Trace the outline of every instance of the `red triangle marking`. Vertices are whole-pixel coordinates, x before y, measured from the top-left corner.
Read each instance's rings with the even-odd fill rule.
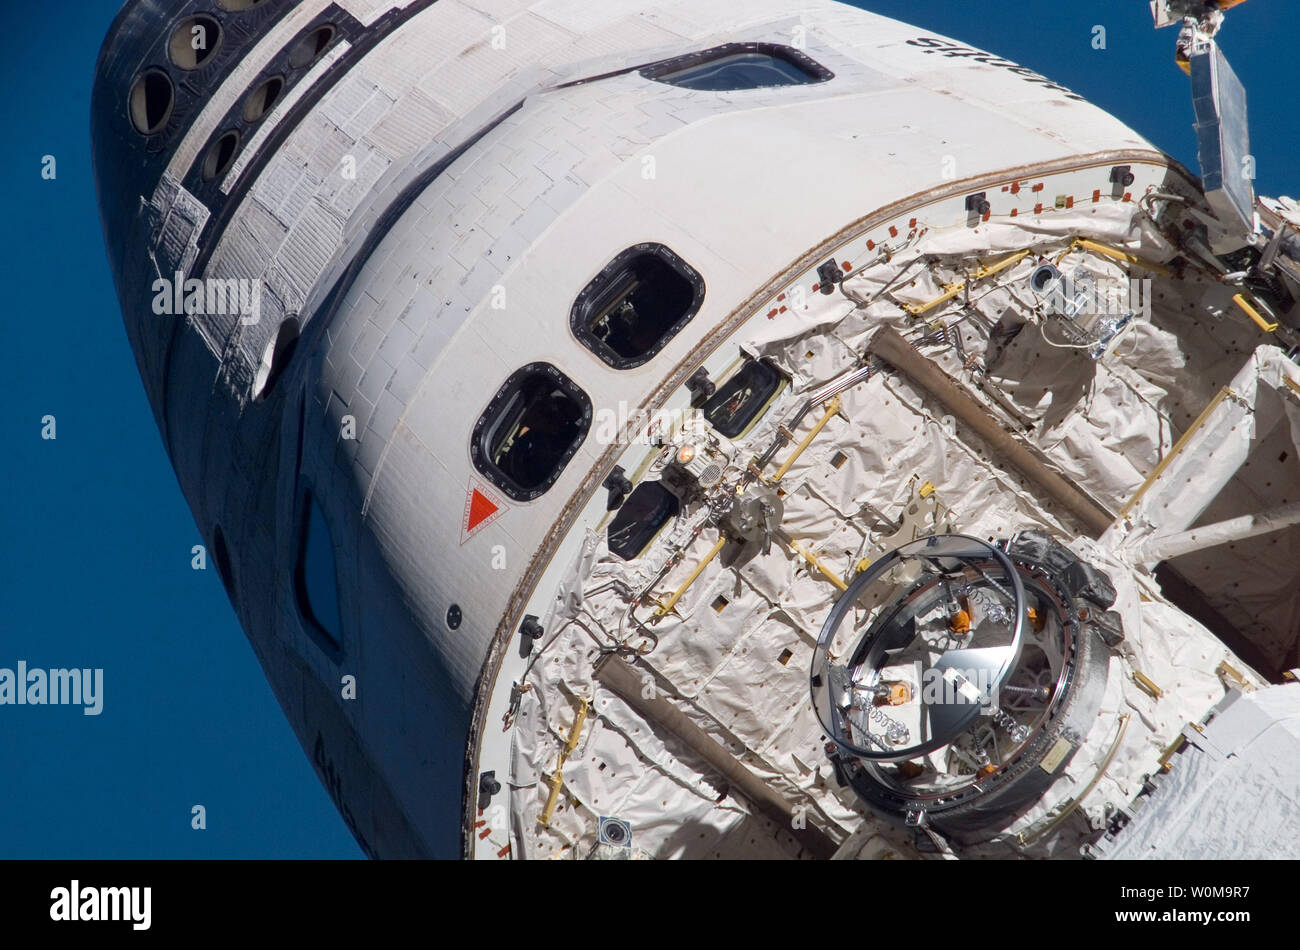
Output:
[[[488,487],[480,483],[477,479],[471,478],[467,489],[461,526],[460,544],[464,544],[472,537],[504,516],[508,510],[508,506],[496,498]]]
[[[464,530],[471,532],[484,521],[499,511],[499,507],[476,488],[472,489],[467,522]]]

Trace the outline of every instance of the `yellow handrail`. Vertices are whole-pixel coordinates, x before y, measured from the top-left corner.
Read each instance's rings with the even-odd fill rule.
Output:
[[[668,601],[657,608],[654,614],[655,618],[661,618],[669,613],[691,585],[695,582],[707,566],[717,555],[725,545],[726,541],[725,537],[719,537],[718,541],[706,556],[697,566]]]
[[[991,276],[1017,263],[1028,255],[1032,249],[1023,249],[989,266],[982,266],[968,279],[946,285],[943,294],[924,304],[904,304],[904,309],[914,316],[919,316],[957,296],[970,282]]]
[[[834,415],[840,411],[841,405],[840,397],[836,396],[827,405],[827,409],[825,413],[772,477],[772,483],[779,482],[795,462]]]
[[[1256,308],[1245,294],[1237,293],[1232,299],[1243,312],[1265,332],[1271,333],[1277,330],[1279,326],[1277,322],[1266,319]]]
[[[584,698],[581,702],[565,745],[559,755],[557,766],[550,780],[551,787],[547,802],[538,821],[544,827],[548,826],[558,803],[559,794],[563,784],[563,766],[569,756],[576,750],[580,734],[588,712],[588,701]]]
[[[797,541],[791,540],[789,544],[791,549],[804,558],[807,563],[815,568],[830,582],[842,591],[846,591],[848,586],[845,581],[829,568],[814,554]]]

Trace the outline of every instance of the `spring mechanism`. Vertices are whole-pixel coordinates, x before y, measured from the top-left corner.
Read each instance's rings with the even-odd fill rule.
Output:
[[[995,707],[991,713],[991,717],[995,723],[1006,731],[1014,742],[1021,743],[1027,739],[1030,732],[1029,728],[1019,723],[1002,709]]]
[[[898,745],[908,740],[910,732],[906,726],[886,714],[879,708],[869,702],[866,706],[855,704],[852,708],[859,713],[860,717],[864,712],[869,722],[873,722],[884,731],[885,738],[890,743]],[[868,728],[862,729],[869,739],[884,748],[886,747],[874,733]],[[861,718],[858,725],[862,727]]]
[[[1011,615],[1007,608],[997,600],[997,595],[987,587],[980,587],[970,586],[964,592],[969,600],[980,607],[984,617],[995,624],[1009,625],[1011,621]],[[1000,592],[1001,588],[994,582],[990,581]],[[1008,596],[1009,600],[1014,603],[1013,599]]]

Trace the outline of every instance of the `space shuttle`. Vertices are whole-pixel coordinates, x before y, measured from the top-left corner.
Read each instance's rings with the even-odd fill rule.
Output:
[[[1155,0],[1195,108],[1199,174],[1051,78],[957,40],[826,0],[128,0],[103,43],[91,98],[94,167],[108,254],[129,340],[163,441],[216,572],[288,721],[351,832],[369,857],[486,859],[1281,858],[1300,853],[1300,206],[1255,194],[1244,91],[1216,40],[1230,0]]]

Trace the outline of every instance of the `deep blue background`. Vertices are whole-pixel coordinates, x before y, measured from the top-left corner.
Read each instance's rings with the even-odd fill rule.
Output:
[[[89,159],[89,90],[98,47],[118,5],[116,0],[63,0],[37,5],[5,0],[0,20],[0,160],[4,342],[0,397],[6,489],[0,497],[0,668],[24,658],[32,667],[102,667],[105,671],[105,712],[94,718],[68,707],[0,707],[0,857],[357,857],[361,856],[299,748],[235,619],[215,572],[190,570],[190,548],[200,540],[162,449],[126,340],[105,260]],[[1172,64],[1175,29],[1154,32],[1144,0],[1023,0],[1014,3],[864,0],[858,4],[1018,61],[1092,99],[1195,171],[1195,147],[1186,77]],[[1300,147],[1295,119],[1296,68],[1290,43],[1300,34],[1300,5],[1292,0],[1254,0],[1230,13],[1220,42],[1249,91],[1260,193],[1300,192],[1291,160]],[[208,830],[190,830],[191,805],[207,807]],[[58,440],[40,439],[40,418],[57,416]],[[57,157],[57,180],[41,180],[41,157]],[[1107,29],[1107,50],[1092,49],[1093,26]]]

